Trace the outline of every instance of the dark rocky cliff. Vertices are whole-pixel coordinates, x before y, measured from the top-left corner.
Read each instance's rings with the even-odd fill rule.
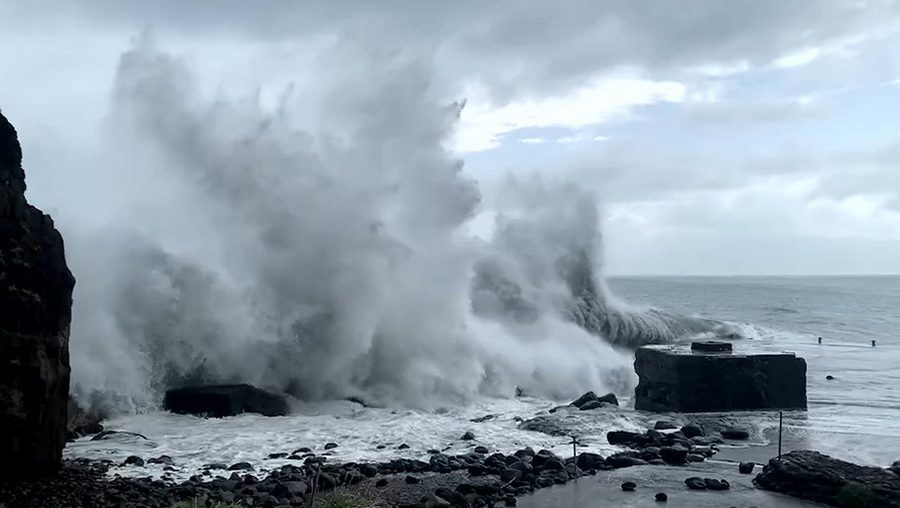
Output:
[[[0,458],[0,472],[5,476],[32,476],[52,471],[59,467],[66,438],[66,421],[70,371],[68,345],[74,279],[65,262],[63,240],[50,217],[27,203],[24,194],[26,189],[21,150],[14,127],[0,113]]]

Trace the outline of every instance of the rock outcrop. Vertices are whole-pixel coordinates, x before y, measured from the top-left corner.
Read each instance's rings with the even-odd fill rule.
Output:
[[[74,279],[65,262],[63,240],[50,217],[27,203],[24,194],[26,189],[21,150],[14,127],[0,113],[0,458],[0,474],[7,476],[32,476],[53,471],[60,466],[62,449],[66,441],[66,425],[70,370],[68,344]]]
[[[639,379],[635,392],[635,409],[651,411],[706,412],[767,409],[803,409],[807,408],[806,387],[806,361],[791,353],[769,354],[733,354],[727,352],[705,352],[693,351],[683,346],[643,346],[636,351],[634,367]]]
[[[844,506],[880,508],[900,508],[900,477],[886,470],[874,467],[866,467],[839,460],[813,451],[792,451],[779,459],[772,458],[753,482],[765,489],[834,506]]]
[[[282,416],[287,414],[289,409],[285,396],[268,392],[247,384],[235,385],[210,385],[187,387],[168,390],[165,396],[164,405],[165,409],[177,413],[217,417],[232,416],[243,413],[257,413],[267,416]]]

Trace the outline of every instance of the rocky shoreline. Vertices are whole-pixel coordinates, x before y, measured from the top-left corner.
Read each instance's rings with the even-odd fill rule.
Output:
[[[719,446],[746,442],[751,434],[731,418],[701,418],[679,425],[669,420],[657,420],[642,432],[613,430],[606,433],[607,442],[623,450],[603,456],[580,448],[575,438],[571,455],[563,457],[544,449],[523,448],[506,455],[476,442],[474,434],[467,431],[458,441],[471,444],[468,452],[451,455],[435,449],[422,452],[421,458],[400,458],[378,463],[330,462],[337,443],[327,443],[314,450],[307,447],[271,453],[266,460],[276,463],[291,462],[276,468],[264,463],[206,464],[185,481],[175,479],[180,466],[169,456],[131,457],[121,461],[79,459],[66,461],[57,475],[29,481],[0,480],[0,508],[103,508],[107,507],[168,508],[181,501],[195,501],[197,506],[210,506],[219,503],[269,508],[309,507],[313,499],[338,493],[360,499],[365,506],[399,508],[516,506],[521,498],[540,490],[592,476],[623,478],[620,491],[629,492],[652,483],[644,476],[666,476],[671,494],[682,496],[688,492],[727,492],[737,477],[744,485],[744,490],[762,487],[802,497],[789,489],[769,486],[797,483],[771,462],[749,487],[751,473],[759,470],[753,462],[697,468],[719,452]],[[613,395],[599,397],[590,391],[567,406],[561,406],[519,424],[519,428],[556,436],[571,435],[563,423],[567,414],[586,414],[618,405]],[[107,430],[94,436],[94,440],[127,435],[146,440],[138,434]],[[884,470],[879,479],[890,485],[900,484],[897,471]],[[151,464],[146,477],[119,477],[117,472],[127,468],[130,476]],[[816,455],[808,466],[814,469],[827,462]],[[765,471],[777,471],[782,475],[763,478]],[[667,498],[666,492],[656,492],[660,503]],[[154,478],[149,472],[162,469],[161,477]],[[677,478],[678,490],[671,490],[672,479]],[[494,417],[486,416],[472,420],[477,423]],[[803,463],[788,470],[804,471]],[[620,472],[633,467],[634,475]],[[853,480],[836,479],[834,485]]]
[[[588,451],[564,458],[546,450],[522,449],[510,454],[497,453],[484,446],[475,446],[469,454],[449,455],[430,449],[427,460],[397,459],[380,463],[329,463],[327,456],[315,454],[308,448],[270,454],[270,459],[294,459],[298,465],[284,465],[262,477],[251,463],[209,464],[187,481],[175,482],[164,479],[108,477],[114,463],[107,461],[68,460],[59,474],[53,477],[27,482],[0,482],[0,506],[7,508],[55,507],[64,508],[108,507],[167,508],[179,501],[199,500],[202,504],[220,502],[269,508],[309,506],[311,497],[336,491],[351,494],[367,501],[371,506],[403,508],[445,506],[473,507],[492,506],[515,506],[518,498],[543,488],[565,484],[578,478],[617,469],[643,465],[679,465],[700,462],[716,453],[714,442],[721,438],[707,435],[698,425],[688,425],[674,431],[672,424],[662,421],[644,433],[610,431],[607,437],[610,443],[626,446],[632,449],[605,457]],[[139,469],[147,463],[173,466],[172,459],[165,456],[146,458],[131,456],[122,465]],[[719,478],[698,479],[704,489],[726,490],[729,482]],[[695,480],[686,483],[686,488],[698,488]],[[326,450],[337,445],[324,445]]]

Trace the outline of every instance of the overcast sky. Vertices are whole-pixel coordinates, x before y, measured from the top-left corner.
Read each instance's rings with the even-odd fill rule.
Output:
[[[77,163],[79,151],[92,144],[107,108],[119,57],[142,31],[150,29],[162,48],[187,62],[209,90],[258,90],[262,97],[275,97],[292,83],[315,100],[315,89],[328,87],[330,73],[343,73],[366,87],[366,70],[397,53],[411,53],[430,64],[432,83],[448,101],[467,100],[452,146],[465,161],[465,171],[478,181],[483,194],[482,213],[471,227],[488,232],[492,210],[508,175],[573,179],[601,197],[608,274],[793,274],[900,273],[900,2],[881,0],[835,1],[817,0],[547,1],[276,1],[86,0],[81,2],[0,0],[0,108],[18,128],[24,146],[30,200],[53,214],[64,231],[77,214],[103,221],[103,202],[78,200],[91,168]],[[311,107],[309,122],[325,121],[326,114]]]

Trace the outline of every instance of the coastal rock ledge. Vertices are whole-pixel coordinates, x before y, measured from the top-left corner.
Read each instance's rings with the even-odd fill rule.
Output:
[[[772,458],[753,482],[762,488],[804,499],[841,507],[900,508],[900,477],[889,471],[875,467],[861,466],[840,460],[812,451],[792,451],[779,458]]]
[[[21,150],[15,128],[0,113],[0,458],[0,475],[7,477],[34,476],[59,469],[61,454],[66,441],[66,421],[70,371],[68,345],[74,279],[65,262],[63,240],[50,217],[27,203],[24,193],[26,189]]]

